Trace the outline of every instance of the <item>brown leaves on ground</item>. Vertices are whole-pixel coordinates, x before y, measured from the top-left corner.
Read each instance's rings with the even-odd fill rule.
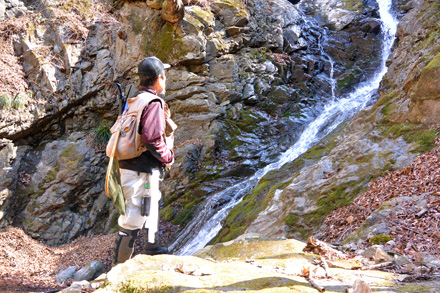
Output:
[[[369,190],[347,206],[334,211],[326,218],[325,223],[328,227],[322,235],[322,239],[328,242],[339,241],[361,226],[368,216],[385,202],[393,198],[407,196],[407,197],[423,195],[428,203],[425,211],[413,206],[417,200],[406,202],[401,210],[391,214],[384,220],[391,231],[390,235],[396,243],[395,251],[412,256],[417,252],[427,252],[440,257],[440,230],[439,226],[440,218],[440,138],[436,138],[437,147],[431,151],[419,156],[412,164],[402,170],[391,172],[385,176],[369,184]]]
[[[30,20],[31,15],[6,21],[0,23],[0,95],[5,94],[12,96],[14,96],[21,92],[24,92],[28,90],[28,85],[24,78],[25,74],[22,66],[21,65],[21,59],[15,55],[13,47],[13,41],[12,39],[13,35],[17,34],[25,30]]]
[[[11,289],[27,290],[35,288],[42,289],[46,288],[57,289],[66,287],[65,285],[59,284],[55,284],[54,280],[57,273],[71,266],[75,266],[79,269],[87,265],[93,260],[98,260],[104,263],[107,270],[110,268],[114,242],[116,234],[85,237],[81,237],[71,243],[56,247],[51,247],[41,243],[33,239],[22,230],[14,227],[8,227],[5,232],[0,232],[0,290]]]
[[[63,284],[55,284],[55,276],[62,270],[66,269],[71,266],[76,266],[78,270],[87,265],[94,260],[101,261],[104,265],[106,272],[110,270],[113,256],[114,245],[116,237],[116,233],[107,235],[99,235],[84,237],[80,237],[71,243],[62,245],[58,247],[51,247],[31,238],[23,230],[13,227],[9,227],[4,231],[0,233],[0,291],[8,289],[29,291],[30,290],[59,289],[64,288],[72,282],[71,278]],[[159,238],[161,245],[166,245],[180,228],[165,221],[160,221]],[[139,232],[139,237],[135,242],[134,255],[141,253],[143,245],[143,234]]]

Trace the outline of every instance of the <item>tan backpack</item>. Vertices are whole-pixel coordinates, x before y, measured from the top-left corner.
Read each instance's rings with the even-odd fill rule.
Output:
[[[144,92],[134,97],[127,99],[127,108],[122,115],[118,116],[117,120],[110,130],[111,136],[106,148],[106,155],[111,158],[114,145],[117,144],[116,150],[114,155],[119,160],[124,160],[136,158],[147,149],[142,141],[141,136],[138,132],[140,122],[143,110],[152,100],[160,100],[164,108],[166,127],[164,135],[165,142],[167,143],[168,148],[172,149],[174,140],[174,130],[178,127],[171,119],[168,107],[164,101],[157,96],[147,92]],[[120,135],[116,135],[119,131]]]

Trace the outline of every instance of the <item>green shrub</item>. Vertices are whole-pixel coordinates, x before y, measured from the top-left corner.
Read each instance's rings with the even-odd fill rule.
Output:
[[[17,95],[17,96],[12,99],[11,103],[11,107],[14,109],[23,109],[26,104],[28,97],[30,94],[22,92]]]
[[[100,125],[96,128],[94,130],[94,136],[97,143],[102,144],[106,144],[110,138],[111,136],[110,128],[108,125],[104,124],[105,125]]]
[[[11,100],[8,95],[4,94],[3,94],[1,95],[0,96],[0,109],[6,108],[10,108],[11,106]]]
[[[14,97],[10,97],[9,95],[5,94],[1,94],[0,97],[0,109],[23,109],[25,106],[28,100],[31,96],[31,93],[25,92],[20,92],[19,94]]]

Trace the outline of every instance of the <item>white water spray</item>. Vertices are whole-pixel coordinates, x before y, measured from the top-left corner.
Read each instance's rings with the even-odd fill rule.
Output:
[[[278,161],[268,165],[256,172],[253,176],[226,189],[213,195],[203,203],[197,213],[197,216],[190,222],[170,249],[176,249],[175,253],[181,255],[189,255],[204,247],[221,229],[221,222],[227,215],[232,208],[241,201],[244,195],[255,186],[262,177],[270,171],[279,169],[285,164],[294,160],[309,149],[332,131],[341,123],[349,119],[356,113],[366,106],[373,95],[377,90],[381,81],[387,70],[386,61],[390,53],[397,29],[398,22],[391,13],[391,0],[378,0],[380,17],[382,21],[383,46],[382,61],[377,73],[370,81],[359,84],[357,88],[348,96],[338,100],[332,99],[319,116],[307,126],[296,143],[280,156]],[[229,196],[233,198],[224,206],[216,213],[213,209],[219,199]]]

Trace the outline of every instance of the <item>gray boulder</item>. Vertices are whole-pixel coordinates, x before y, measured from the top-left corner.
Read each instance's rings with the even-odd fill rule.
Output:
[[[75,281],[83,281],[83,280],[87,281],[91,281],[102,273],[104,269],[104,265],[100,262],[95,260],[89,264],[75,273],[73,277]]]
[[[429,268],[437,269],[440,268],[440,260],[436,257],[435,256],[428,253],[416,253],[415,257],[415,261],[414,263],[419,266],[425,266]]]
[[[55,283],[62,283],[66,280],[72,278],[76,271],[77,267],[76,266],[72,266],[68,268],[59,272],[56,276],[55,279]]]

